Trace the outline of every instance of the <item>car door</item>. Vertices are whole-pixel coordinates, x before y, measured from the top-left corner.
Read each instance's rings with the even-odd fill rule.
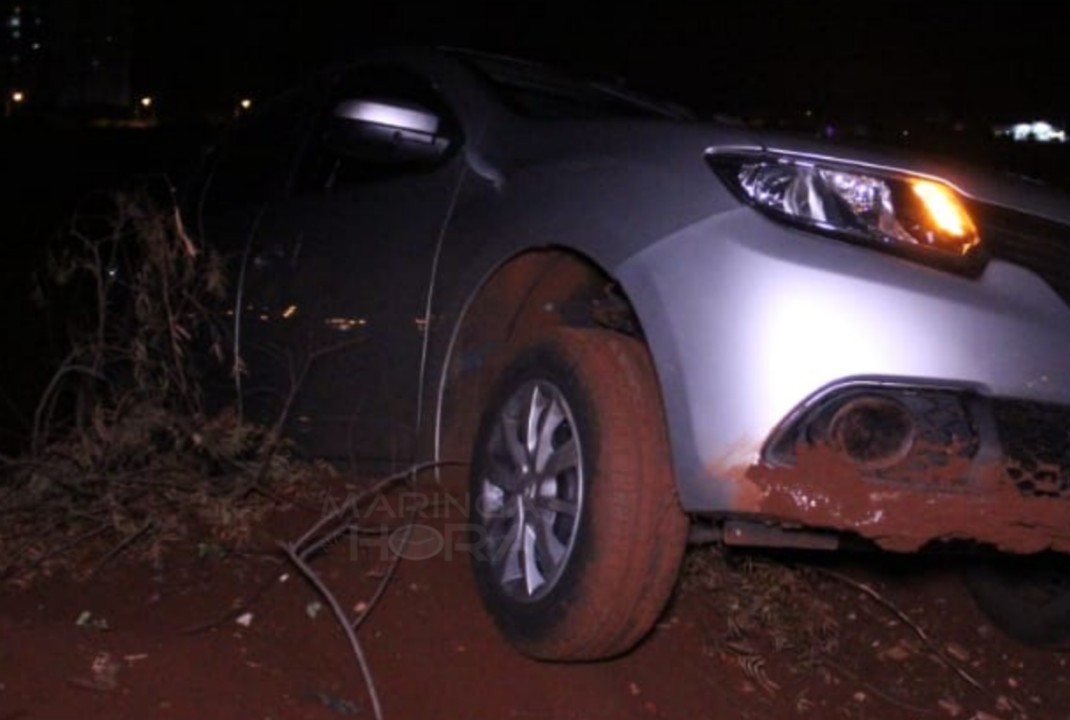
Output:
[[[406,66],[378,64],[353,67],[341,73],[327,92],[294,174],[290,197],[274,222],[289,233],[278,253],[288,268],[288,280],[279,287],[287,296],[278,304],[287,336],[285,364],[295,390],[289,410],[289,427],[308,452],[384,467],[411,461],[415,446],[415,421],[426,320],[425,312],[436,249],[461,176],[461,130],[448,104],[425,75]]]

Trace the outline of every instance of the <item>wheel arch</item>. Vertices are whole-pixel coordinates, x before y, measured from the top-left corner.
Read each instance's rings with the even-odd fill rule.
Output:
[[[434,449],[436,458],[443,461],[468,461],[480,420],[480,410],[485,404],[510,352],[545,329],[556,326],[609,328],[645,340],[640,323],[624,290],[613,276],[590,257],[572,248],[550,246],[522,251],[506,259],[489,272],[465,304],[452,330],[438,382],[434,423]]]

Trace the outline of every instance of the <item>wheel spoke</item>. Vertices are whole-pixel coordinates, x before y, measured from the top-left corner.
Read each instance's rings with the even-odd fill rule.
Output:
[[[555,478],[563,472],[576,467],[579,461],[578,445],[573,437],[552,451],[545,462],[540,473],[545,478]]]
[[[499,484],[489,478],[484,478],[482,486],[479,510],[483,515],[487,516],[500,513],[506,501],[506,494]]]
[[[510,458],[513,464],[512,472],[518,475],[528,462],[528,453],[518,434],[519,424],[517,419],[506,410],[503,414],[500,427],[504,442]]]
[[[536,553],[537,529],[530,522],[537,522],[537,518],[530,518],[529,522],[524,522],[523,533],[523,570],[525,586],[528,596],[534,595],[539,586],[543,584],[545,580],[538,567]]]
[[[495,555],[494,562],[499,568],[499,575],[503,585],[522,579],[524,574],[521,564],[522,530],[523,526],[522,519],[511,524],[508,532],[500,544],[494,548]]]
[[[556,514],[562,514],[575,518],[578,514],[579,508],[577,503],[569,501],[556,497],[538,497],[537,504],[539,509]]]
[[[485,504],[481,509],[482,515],[486,522],[493,524],[508,521],[516,517],[518,513],[517,503],[512,497],[510,499],[498,505],[490,504]]]
[[[565,419],[565,413],[558,398],[550,398],[546,404],[537,429],[537,439],[533,454],[535,468],[544,468],[549,458],[554,451],[553,442],[554,435],[557,429]]]
[[[553,531],[553,519],[544,517],[540,514],[535,522],[536,545],[544,569],[548,572],[555,570],[566,554],[567,548],[556,536]]]
[[[539,429],[548,401],[539,385],[535,385],[531,391],[526,412],[526,426],[525,443],[528,457],[533,458],[537,456],[540,439]]]

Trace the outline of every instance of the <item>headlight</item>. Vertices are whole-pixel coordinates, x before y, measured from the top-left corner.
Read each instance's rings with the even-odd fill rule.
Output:
[[[874,245],[895,252],[920,255],[959,266],[974,265],[980,241],[980,236],[963,202],[951,187],[935,179],[880,171],[802,158],[753,154],[723,154],[714,152],[708,157],[715,171],[736,195],[770,217],[852,241]]]

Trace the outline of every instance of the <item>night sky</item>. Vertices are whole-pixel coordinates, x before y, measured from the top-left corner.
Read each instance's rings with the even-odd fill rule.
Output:
[[[642,9],[606,3],[389,3],[317,1],[272,4],[248,0],[168,2],[141,0],[135,4],[136,49],[135,87],[183,102],[228,102],[241,93],[270,93],[327,63],[351,57],[369,45],[405,43],[453,44],[533,58],[607,77],[621,77],[640,90],[693,106],[703,113],[797,112],[806,109],[852,115],[940,115],[1014,120],[1027,115],[1063,121],[1070,113],[1066,89],[1067,34],[1050,3],[977,3],[868,1],[864,3],[793,2],[789,3],[659,2]]]
[[[1055,14],[1058,4],[871,0],[860,2],[744,2],[659,0],[639,9],[623,3],[505,2],[322,0],[25,0],[29,5],[57,13],[100,15],[102,7],[128,7],[132,81],[126,102],[149,94],[161,119],[195,121],[157,139],[138,132],[86,138],[76,133],[53,133],[51,124],[35,135],[14,131],[39,127],[32,112],[0,134],[0,173],[14,190],[0,198],[11,236],[33,241],[6,243],[0,257],[8,297],[29,298],[23,276],[59,218],[66,217],[77,198],[146,170],[175,172],[179,178],[217,128],[198,126],[205,118],[230,119],[239,97],[260,98],[290,86],[319,67],[355,56],[369,46],[397,44],[448,44],[527,57],[608,79],[618,78],[651,95],[688,104],[705,117],[717,114],[796,121],[811,110],[816,126],[797,128],[812,132],[833,123],[886,124],[900,144],[904,128],[935,117],[942,134],[910,133],[909,145],[921,150],[956,152],[959,137],[968,153],[981,152],[975,136],[990,141],[992,123],[1047,119],[1065,127],[1070,119],[1067,64],[1070,34]],[[992,165],[1070,188],[1070,145],[1007,148],[997,144]],[[0,310],[0,331],[8,354],[0,360],[0,375],[15,377],[9,369],[20,346],[29,366],[43,368],[37,347],[25,337],[24,319],[39,311],[8,301]],[[76,48],[78,39],[49,35],[46,47]],[[34,383],[18,383],[32,409]],[[888,136],[883,127],[867,138],[882,143]],[[971,130],[949,139],[947,128]],[[0,396],[0,428],[7,407]]]

